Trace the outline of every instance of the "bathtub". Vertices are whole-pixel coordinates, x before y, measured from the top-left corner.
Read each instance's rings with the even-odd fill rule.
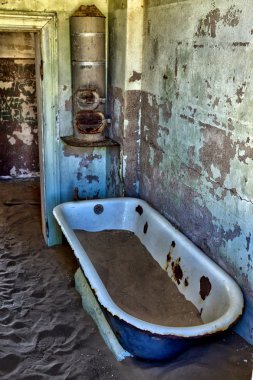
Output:
[[[142,358],[152,360],[162,360],[174,357],[202,338],[224,331],[237,322],[243,311],[243,295],[235,281],[163,217],[143,200],[132,198],[113,198],[105,199],[63,203],[55,207],[54,215],[80,263],[81,268],[108,322],[122,347],[133,355]],[[178,327],[157,325],[134,317],[118,307],[107,291],[86,252],[74,233],[75,229],[91,231],[99,231],[111,229],[126,230],[134,232],[153,257],[168,274],[184,297],[195,305],[201,315],[204,324],[190,327]]]

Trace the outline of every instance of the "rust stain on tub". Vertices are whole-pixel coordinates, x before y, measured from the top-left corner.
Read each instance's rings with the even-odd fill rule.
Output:
[[[181,279],[182,281],[183,276],[183,272],[179,263],[180,262],[180,258],[178,258],[175,263],[173,262],[172,270],[174,275],[174,279],[176,280],[177,284],[180,284]]]
[[[146,234],[148,229],[148,222],[146,222],[143,229],[144,234]]]
[[[199,293],[202,299],[205,300],[208,295],[210,294],[212,286],[210,282],[208,277],[202,276],[200,279],[200,291]]]
[[[143,212],[143,208],[139,205],[138,205],[135,210],[140,216],[141,216]]]
[[[175,241],[172,241],[171,244],[169,251],[167,255],[166,263],[165,267],[165,271],[169,270],[168,269],[170,261],[171,263],[172,258],[172,254],[174,249],[176,245]]]
[[[170,262],[172,258],[171,256],[171,252],[170,251],[167,255],[167,267]]]
[[[172,256],[171,258],[171,253],[170,251],[167,255],[167,258],[165,267],[165,271],[167,271],[169,266],[170,261],[171,263]]]

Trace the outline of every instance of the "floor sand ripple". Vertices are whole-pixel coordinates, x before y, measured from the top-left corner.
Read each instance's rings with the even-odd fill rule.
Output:
[[[231,332],[212,342],[192,348],[176,359],[167,363],[147,363],[133,359],[128,359],[121,363],[117,362],[105,345],[90,317],[83,311],[80,298],[73,285],[73,276],[77,266],[71,250],[67,244],[49,248],[44,244],[41,230],[39,201],[39,184],[37,180],[28,181],[0,181],[0,380],[44,380],[51,379],[62,380],[123,379],[130,380],[153,379],[186,380],[232,379],[249,380],[253,361],[253,349],[239,337]],[[25,202],[11,206],[11,199]]]

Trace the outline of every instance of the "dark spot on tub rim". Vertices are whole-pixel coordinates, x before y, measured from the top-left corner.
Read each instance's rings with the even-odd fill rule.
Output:
[[[209,295],[211,291],[212,287],[212,286],[208,277],[202,276],[200,279],[200,289],[199,293],[202,299],[205,300]]]
[[[140,216],[143,214],[143,208],[139,205],[138,205],[135,210]]]
[[[173,270],[175,281],[176,279],[177,284],[180,284],[181,279],[182,281],[183,276],[183,272],[180,265],[179,264],[180,259],[179,261],[178,259],[178,262],[173,266]]]
[[[189,284],[188,278],[185,278],[184,283],[184,284],[186,288]]]
[[[98,215],[102,214],[104,210],[104,209],[103,205],[99,204],[96,204],[94,207],[94,213]]]
[[[173,242],[172,240],[171,247],[175,248],[176,244],[174,240]]]
[[[148,223],[146,222],[143,228],[143,233],[146,234],[148,229]]]

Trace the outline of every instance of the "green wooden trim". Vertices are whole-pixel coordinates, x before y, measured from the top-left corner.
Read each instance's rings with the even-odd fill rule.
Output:
[[[23,30],[28,31],[36,31],[40,30],[51,20],[55,18],[55,13],[35,12],[10,11],[9,11],[0,10],[0,30],[19,31]]]
[[[60,203],[60,184],[59,161],[59,126],[57,121],[58,107],[58,60],[57,37],[56,17],[52,17],[50,21],[41,29],[41,51],[43,63],[43,75],[44,79],[42,83],[43,93],[42,99],[43,103],[43,141],[44,169],[43,171],[44,175],[46,218],[46,234],[47,244],[50,246],[61,242],[61,234],[60,229],[52,213],[54,207]]]
[[[41,44],[41,56],[43,63],[43,74],[44,80],[41,81],[42,99],[42,123],[40,134],[41,138],[40,145],[41,190],[43,203],[42,206],[42,217],[43,231],[46,243],[51,246],[60,243],[62,235],[52,213],[54,207],[60,203],[60,184],[59,161],[59,126],[57,121],[58,107],[58,60],[57,37],[57,21],[55,13],[33,12],[11,12],[0,11],[0,30],[9,31],[29,31],[40,32]]]

